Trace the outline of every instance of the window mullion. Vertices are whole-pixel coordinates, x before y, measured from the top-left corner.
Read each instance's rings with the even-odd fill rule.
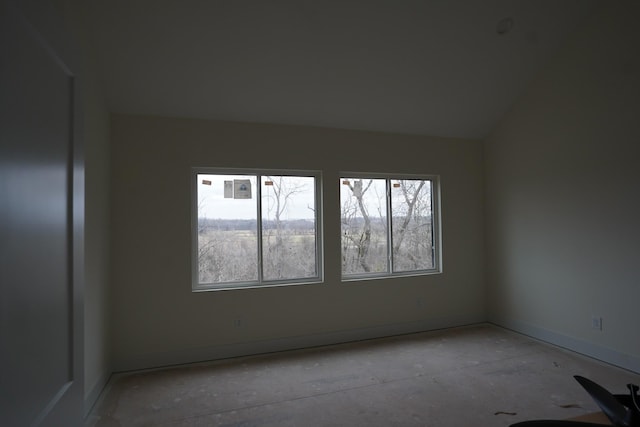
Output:
[[[258,283],[261,284],[263,283],[263,248],[262,235],[263,237],[262,228],[262,197],[261,193],[262,189],[262,175],[258,174],[256,177],[257,181],[256,185],[257,211],[257,222],[256,233],[257,253]]]
[[[321,194],[322,190],[318,176],[314,176],[314,192],[315,196],[314,217],[315,228],[314,232],[316,237],[315,242],[316,274],[318,277],[322,277],[323,260],[323,241],[322,236],[324,228],[322,223],[323,213],[322,196]]]
[[[431,198],[431,233],[432,255],[432,264],[433,268],[439,268],[439,251],[437,248],[437,243],[439,242],[439,238],[436,233],[439,226],[437,212],[439,212],[439,198],[436,194],[437,189],[434,180],[430,180]]]
[[[394,273],[393,258],[393,244],[392,233],[393,235],[391,196],[391,181],[388,177],[385,181],[386,181],[386,200],[387,222],[387,258],[388,256],[387,271],[389,273]]]

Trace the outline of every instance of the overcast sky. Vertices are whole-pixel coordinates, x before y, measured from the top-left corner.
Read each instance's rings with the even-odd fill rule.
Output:
[[[205,217],[209,219],[255,219],[257,215],[256,199],[257,195],[256,176],[198,174],[198,181],[197,185],[198,193],[199,217]],[[289,188],[296,187],[296,192],[287,202],[287,208],[282,219],[313,219],[315,206],[313,182],[313,177],[284,177]],[[372,184],[365,193],[364,202],[369,214],[373,216],[386,216],[386,204],[385,200],[386,186],[384,179],[374,179]],[[262,176],[263,217],[274,211],[275,207],[274,187],[263,184],[270,179]],[[356,187],[357,178],[340,178],[340,195],[342,202],[354,196],[345,181]],[[394,199],[393,206],[400,206],[405,203],[399,191],[393,191]],[[422,192],[423,196],[430,197],[430,186],[426,185]],[[246,189],[239,187],[246,180],[249,184]],[[225,182],[227,182],[227,197],[225,197]],[[369,180],[363,180],[363,186],[367,185]],[[273,213],[268,217],[273,218]]]
[[[257,195],[256,176],[226,175],[216,175],[198,174],[198,193],[199,217],[205,217],[211,219],[255,219],[257,214],[256,199]],[[313,177],[303,177],[297,178],[289,177],[289,183],[298,186],[298,191],[294,196],[289,198],[286,211],[283,219],[313,219],[315,206],[313,182]],[[232,183],[239,180],[249,180],[250,188],[243,192],[241,196],[250,198],[233,198],[233,190],[230,197],[225,197],[225,180]],[[273,187],[268,185],[262,185],[263,217],[274,206]],[[268,181],[264,177],[262,181]]]

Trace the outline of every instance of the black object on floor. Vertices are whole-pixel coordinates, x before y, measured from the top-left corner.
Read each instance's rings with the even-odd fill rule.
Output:
[[[609,419],[614,427],[640,427],[640,396],[638,396],[639,387],[634,384],[626,384],[630,394],[612,394],[607,390],[598,384],[584,377],[576,375],[574,377],[590,395]],[[587,422],[577,421],[543,420],[535,420],[516,423],[511,425],[511,427],[592,427],[602,426],[602,424],[596,424]]]

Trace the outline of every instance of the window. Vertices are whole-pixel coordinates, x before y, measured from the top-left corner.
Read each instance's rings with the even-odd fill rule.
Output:
[[[340,179],[342,274],[344,279],[361,278],[365,277],[432,273],[440,271],[438,219],[438,179],[433,176],[391,176],[351,174],[344,174]]]
[[[192,178],[194,187],[192,228],[193,238],[192,274],[194,290],[221,289],[293,283],[317,282],[321,280],[321,241],[320,172],[282,171],[243,171],[212,169],[194,169]]]

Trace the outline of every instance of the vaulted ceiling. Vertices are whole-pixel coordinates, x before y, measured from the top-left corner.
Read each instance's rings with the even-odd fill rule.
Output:
[[[109,109],[113,112],[306,125],[481,139],[493,128],[535,76],[593,7],[596,0],[341,0],[93,0],[88,23]]]

